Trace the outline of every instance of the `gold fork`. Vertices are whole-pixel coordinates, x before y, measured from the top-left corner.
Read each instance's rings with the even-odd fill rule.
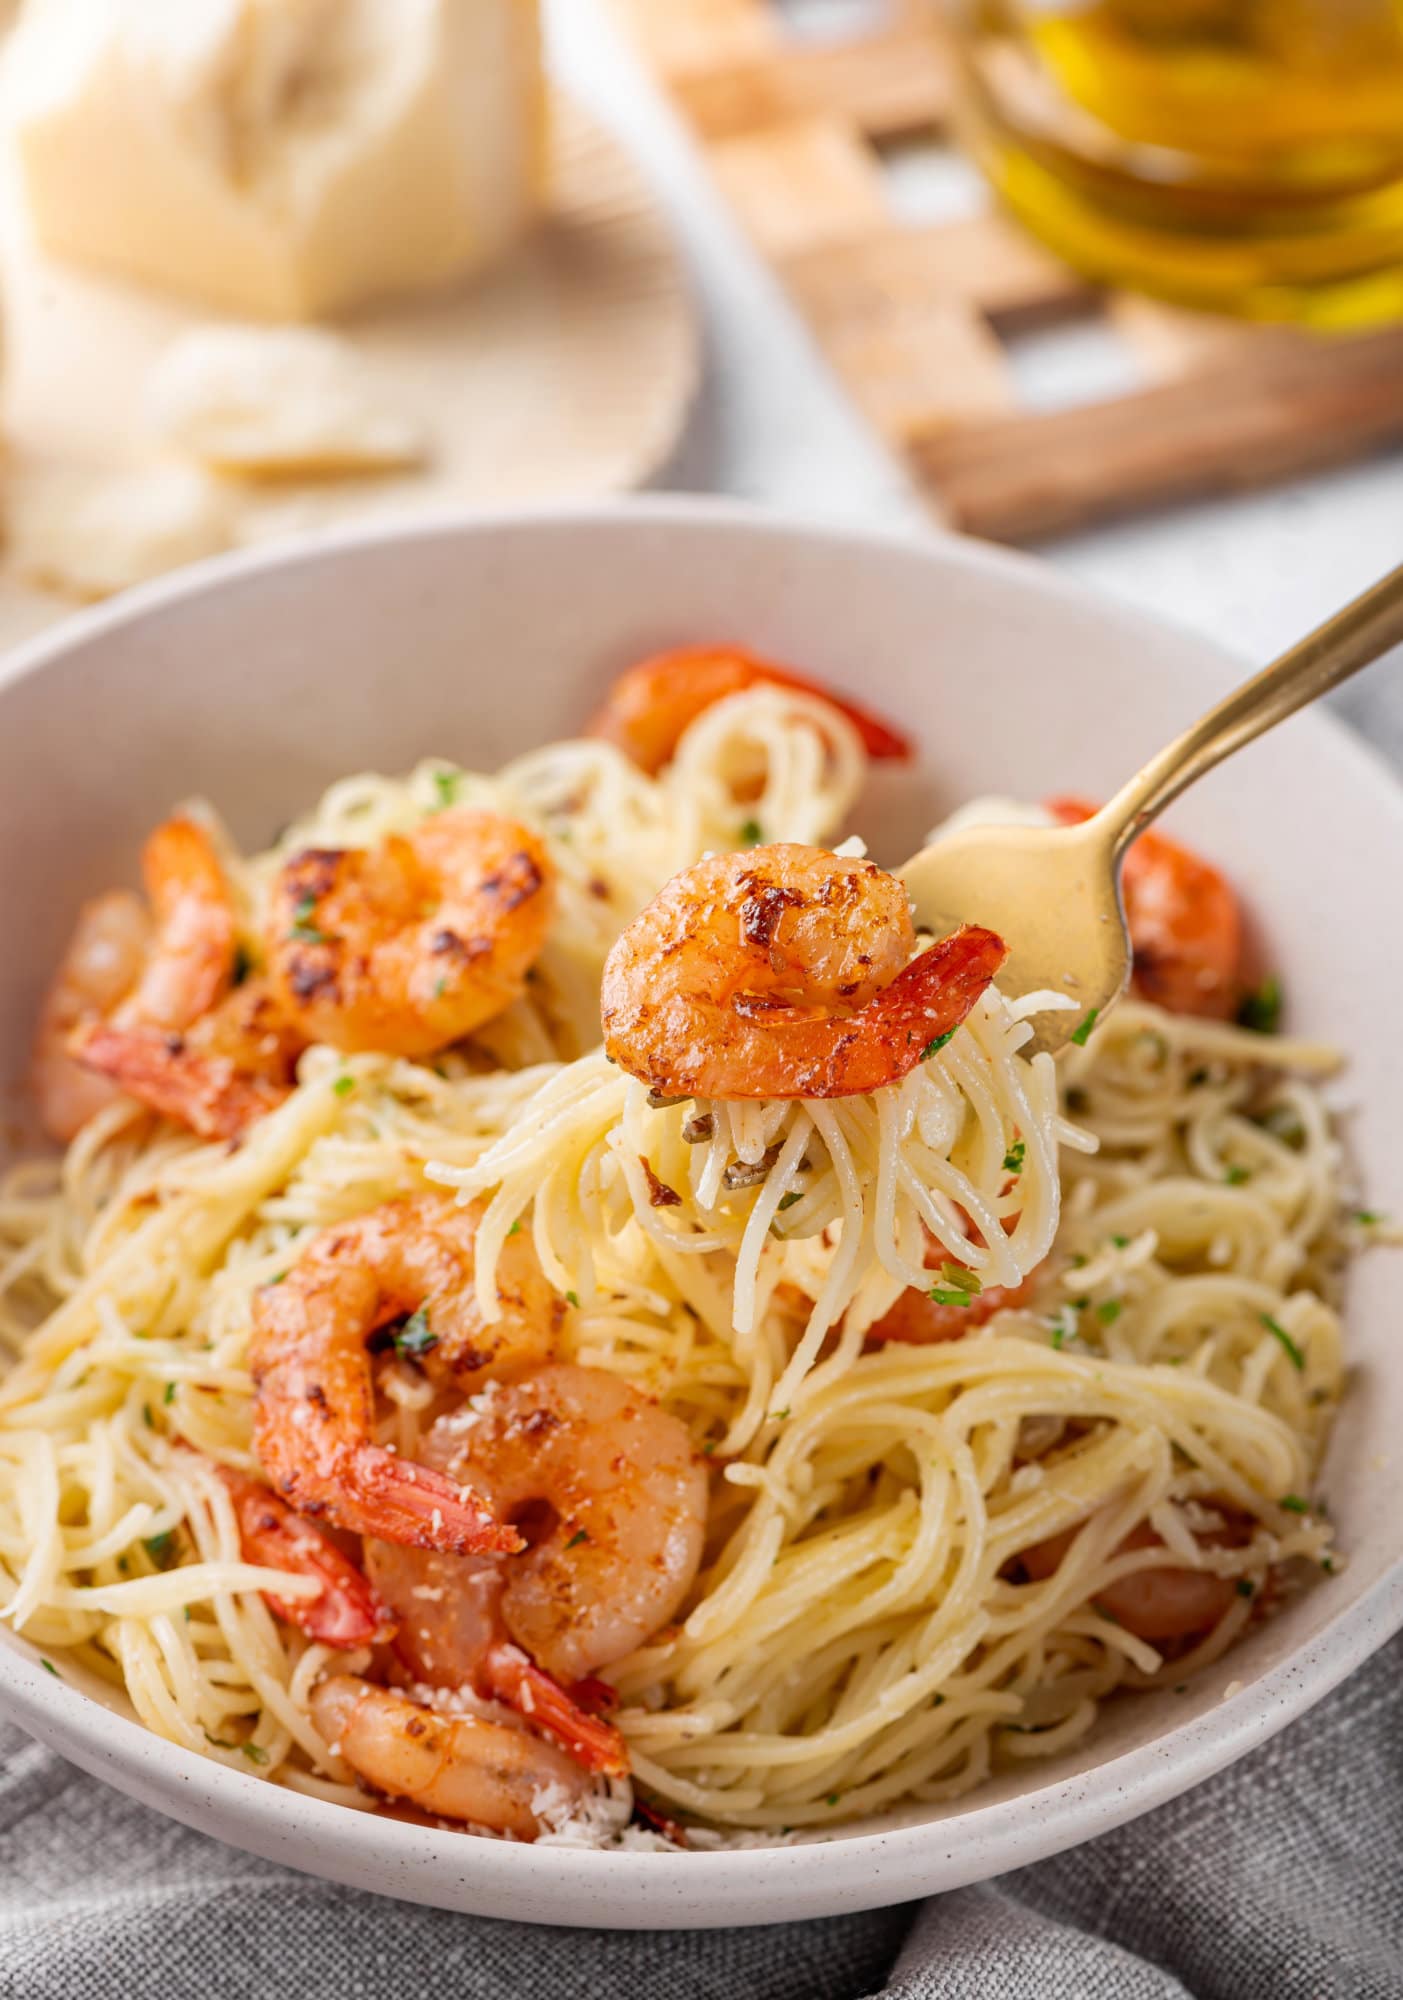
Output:
[[[1048,988],[1077,1002],[1073,1009],[1037,1015],[1031,1049],[1055,1051],[1074,1037],[1084,1041],[1091,1025],[1123,994],[1131,974],[1131,953],[1119,883],[1120,866],[1130,842],[1183,790],[1227,757],[1403,642],[1403,571],[1401,565],[1225,699],[1143,767],[1094,817],[1078,825],[1046,827],[979,825],[941,837],[898,870],[912,897],[918,923],[940,936],[965,921],[997,931],[1010,950],[998,984],[1011,998]]]

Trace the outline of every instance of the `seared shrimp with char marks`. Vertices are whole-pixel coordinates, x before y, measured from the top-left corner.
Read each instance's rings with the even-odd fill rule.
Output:
[[[674,877],[617,941],[606,962],[601,995],[607,1055],[660,1093],[726,1100],[837,1097],[864,1093],[901,1079],[919,1063],[928,1045],[964,1021],[1007,955],[1001,940],[988,930],[965,926],[912,959],[916,938],[903,884],[870,862],[791,843],[705,859]]]
[[[428,1466],[412,1464],[374,1443],[374,1391],[369,1347],[374,1335],[397,1321],[416,1317],[412,1355],[435,1380],[469,1391],[488,1376],[520,1374],[552,1356],[564,1307],[543,1276],[529,1237],[521,1235],[504,1243],[497,1263],[498,1318],[488,1325],[479,1314],[474,1283],[474,1253],[482,1206],[462,1208],[436,1194],[388,1204],[318,1235],[281,1283],[264,1287],[256,1296],[250,1358],[255,1387],[255,1441],[261,1464],[275,1486],[296,1508],[367,1536],[459,1553],[519,1548],[522,1539],[494,1515],[484,1497]]]
[[[46,998],[36,1040],[32,1075],[43,1123],[54,1138],[67,1142],[97,1113],[120,1096],[120,1088],[75,1057],[73,1042],[103,1023],[120,1030],[144,1025],[179,1032],[203,1016],[228,991],[234,972],[236,921],[229,887],[209,832],[194,819],[178,814],[156,828],[143,847],[142,872],[147,902],[127,891],[114,891],[86,903]]]
[[[421,1058],[469,1034],[519,997],[546,938],[553,907],[552,870],[543,843],[530,829],[494,813],[462,808],[430,817],[407,836],[396,835],[369,849],[306,849],[285,864],[271,898],[266,940],[269,972],[281,1008],[308,1038],[350,1052],[367,1050]]]

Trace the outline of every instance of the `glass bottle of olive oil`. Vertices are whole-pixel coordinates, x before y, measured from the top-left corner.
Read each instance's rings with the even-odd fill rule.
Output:
[[[1100,280],[1130,284],[1200,306],[1329,326],[1359,326],[1403,316],[1403,0],[949,0],[956,24],[967,138],[1005,203],[1070,262]]]

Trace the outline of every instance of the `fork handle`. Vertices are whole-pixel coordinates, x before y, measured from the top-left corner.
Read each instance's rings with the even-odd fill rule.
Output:
[[[1143,767],[1097,815],[1112,841],[1117,858],[1136,835],[1187,787],[1234,752],[1403,643],[1403,567],[1399,566],[1236,690]]]

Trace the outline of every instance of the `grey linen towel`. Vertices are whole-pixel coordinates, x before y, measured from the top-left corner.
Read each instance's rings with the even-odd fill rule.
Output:
[[[1293,2000],[1403,2000],[1403,1639],[1397,1640],[1310,1716],[1232,1770],[1125,1829],[1030,1870],[904,1909],[752,1930],[647,1934],[571,1932],[460,1917],[346,1891],[244,1855],[172,1824],[85,1777],[8,1726],[0,1726],[0,1996],[19,2000],[418,2000],[861,2000]]]

